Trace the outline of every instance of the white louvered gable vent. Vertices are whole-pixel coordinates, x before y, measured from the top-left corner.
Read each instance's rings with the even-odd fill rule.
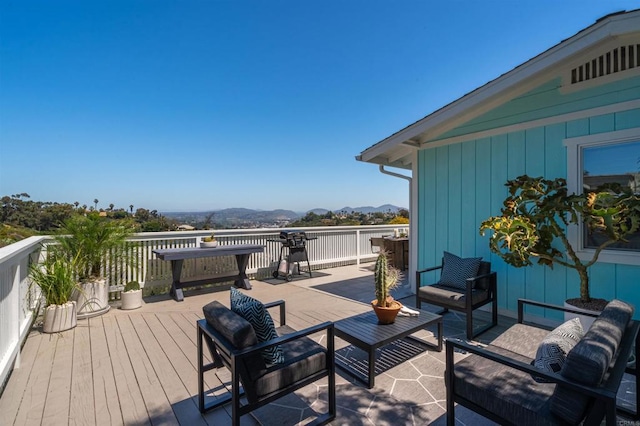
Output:
[[[572,85],[597,79],[630,70],[636,70],[640,69],[640,44],[634,43],[630,43],[618,46],[576,67],[571,70],[570,79]]]

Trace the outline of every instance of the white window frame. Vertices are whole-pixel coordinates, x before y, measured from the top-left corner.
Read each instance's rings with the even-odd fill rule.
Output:
[[[636,141],[640,141],[640,127],[629,129],[565,139],[563,142],[567,149],[567,188],[570,193],[581,193],[583,189],[579,187],[582,180],[583,161],[582,150],[586,148]],[[610,249],[605,249],[599,255],[598,262],[632,265],[640,265],[640,252],[635,252]],[[567,231],[567,236],[578,257],[582,260],[591,260],[596,249],[584,248],[583,233],[578,225],[570,225]]]

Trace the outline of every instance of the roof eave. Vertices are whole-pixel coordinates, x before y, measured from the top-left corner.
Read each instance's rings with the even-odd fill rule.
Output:
[[[362,161],[380,164],[381,159],[388,151],[401,144],[407,144],[421,146],[427,140],[453,128],[462,121],[466,121],[503,102],[506,96],[513,96],[516,87],[521,87],[519,91],[523,93],[537,84],[542,83],[547,73],[551,73],[554,66],[591,47],[608,39],[637,31],[640,26],[640,9],[622,14],[615,14],[599,19],[595,23],[533,58],[438,110],[364,150],[359,157]],[[480,109],[481,104],[484,108]]]

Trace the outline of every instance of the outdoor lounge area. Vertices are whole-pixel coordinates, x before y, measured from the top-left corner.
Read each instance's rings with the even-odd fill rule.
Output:
[[[146,299],[143,308],[131,311],[113,309],[101,316],[79,321],[77,328],[59,334],[45,335],[35,328],[30,334],[22,350],[18,368],[13,371],[0,401],[3,424],[84,424],[138,424],[231,425],[230,404],[202,415],[198,409],[197,336],[196,321],[203,318],[202,306],[216,300],[229,307],[229,289],[185,291],[184,302],[177,302],[168,296],[155,296]],[[369,389],[338,367],[336,377],[337,416],[332,425],[407,425],[446,424],[445,351],[439,352],[411,340],[403,339],[377,351],[375,387]],[[373,297],[372,263],[320,270],[311,278],[301,276],[290,282],[282,280],[251,280],[252,289],[244,291],[252,297],[265,302],[286,300],[286,325],[298,330],[327,321],[335,321],[372,310],[368,303]],[[241,424],[284,425],[304,424],[326,410],[327,382],[325,378],[242,417]],[[443,328],[444,339],[466,338],[466,322],[463,314],[451,312],[444,315]],[[335,358],[360,368],[367,355],[337,337]],[[205,386],[218,394],[229,392],[222,384],[230,381],[229,371],[223,368],[205,373]],[[488,343],[502,334],[516,319],[500,316],[497,326],[478,336],[474,341]],[[475,425],[495,424],[458,405],[455,409],[457,424]],[[397,288],[394,295],[408,306],[414,306],[414,296],[406,283]],[[634,405],[633,383],[624,378],[619,394]],[[434,325],[415,335],[430,343],[436,343]],[[491,320],[489,313],[478,312],[478,323]],[[469,355],[458,352],[453,355],[459,360]],[[322,341],[321,334],[313,337]]]

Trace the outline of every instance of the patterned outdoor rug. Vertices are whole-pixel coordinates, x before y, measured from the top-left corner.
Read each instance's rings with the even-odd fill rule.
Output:
[[[403,338],[376,350],[376,363],[375,372],[376,376],[397,366],[415,357],[424,353],[429,347],[421,342],[408,338]],[[336,350],[335,355],[337,364],[345,365],[350,369],[357,371],[359,374],[367,376],[368,370],[368,356],[366,352],[352,345]]]
[[[329,293],[368,304],[375,298],[375,294],[373,278],[371,277],[369,282],[362,283],[362,279],[353,282],[353,284],[342,282],[337,282],[315,285],[312,288]],[[394,299],[398,300],[414,295],[408,283],[402,282],[395,288],[391,290],[391,295]]]

